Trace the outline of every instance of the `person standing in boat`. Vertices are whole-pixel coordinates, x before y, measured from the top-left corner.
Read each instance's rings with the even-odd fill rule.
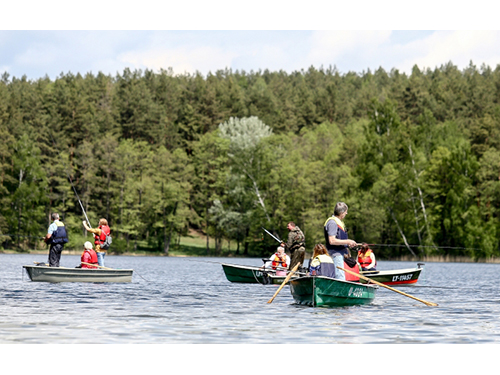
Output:
[[[98,257],[96,252],[93,248],[92,243],[88,241],[87,240],[84,244],[84,250],[81,256],[81,268],[83,268],[94,269],[98,267],[92,265],[84,264],[82,263],[88,263],[97,265],[98,263]]]
[[[365,242],[361,246],[360,250],[359,250],[357,259],[362,271],[376,271],[376,266],[377,264],[375,256],[373,252]]]
[[[329,254],[326,248],[323,244],[316,244],[313,250],[313,254],[311,260],[309,270],[311,276],[326,276],[331,278],[335,278],[337,271],[333,260]]]
[[[329,254],[333,259],[335,266],[344,268],[344,257],[349,257],[349,252],[348,248],[357,245],[355,241],[348,239],[347,230],[343,220],[348,212],[348,207],[346,203],[342,202],[338,202],[334,209],[334,214],[325,221],[324,228],[324,233],[327,249]],[[336,268],[336,279],[342,280],[346,281],[345,272],[337,268]]]
[[[287,273],[288,265],[290,265],[290,258],[285,252],[284,244],[281,244],[277,249],[276,253],[269,258],[270,262],[270,266],[266,266],[271,268],[276,271],[276,276],[285,276]],[[280,270],[279,268],[285,268]]]
[[[285,249],[290,253],[291,259],[289,269],[294,269],[295,265],[299,263],[303,264],[305,256],[305,237],[303,233],[298,226],[296,226],[294,222],[289,222],[287,225],[287,229],[289,230],[288,239],[285,245]]]
[[[110,228],[106,219],[102,218],[101,217],[98,228],[91,228],[88,226],[86,221],[83,221],[83,225],[87,231],[93,233],[96,242],[94,242],[96,246],[95,250],[97,254],[98,259],[98,263],[100,266],[104,266],[104,258],[106,254],[106,250],[102,249],[101,246],[106,241],[106,236],[110,236]]]
[[[63,222],[59,220],[60,218],[58,213],[52,213],[51,218],[53,221],[48,228],[48,232],[44,239],[45,242],[50,245],[49,255],[48,260],[50,267],[59,267],[61,255],[64,247],[64,244],[68,242],[68,237],[66,229]]]

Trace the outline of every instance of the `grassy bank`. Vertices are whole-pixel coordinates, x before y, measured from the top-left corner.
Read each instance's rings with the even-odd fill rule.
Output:
[[[187,235],[176,239],[175,243],[171,244],[168,256],[179,257],[201,257],[205,256],[218,257],[242,257],[243,250],[241,245],[239,253],[237,253],[237,243],[231,242],[223,241],[220,252],[216,252],[214,238],[209,238],[209,249],[207,253],[205,234],[192,230]],[[156,249],[145,241],[129,242],[127,251],[127,243],[123,240],[114,240],[111,248],[108,254],[113,255],[142,256],[165,256],[165,253]],[[405,261],[412,262],[420,262],[424,263],[431,262],[470,263],[487,263],[496,264],[500,263],[500,258],[479,259],[475,260],[469,257],[461,256],[425,256],[417,259],[411,255],[388,258],[378,257],[378,260]],[[21,251],[10,249],[0,249],[0,253],[48,254],[48,246],[41,242],[40,246],[36,249]],[[82,249],[67,245],[62,254],[73,255],[81,255]],[[86,241],[92,241],[90,235],[86,237],[82,236],[74,236],[71,241],[76,244],[82,244]],[[310,258],[312,252],[306,251],[306,259]],[[260,257],[255,254],[250,254],[249,257]]]
[[[216,251],[214,238],[209,238],[209,248],[207,252],[206,237],[202,234],[192,230],[187,236],[183,236],[177,239],[176,243],[172,243],[169,250],[168,256],[195,256],[197,257],[204,256],[236,257],[241,255],[243,251],[242,246],[238,255],[237,250],[237,244],[224,241],[219,252]],[[165,256],[166,254],[154,247],[146,241],[129,241],[128,243],[124,240],[114,239],[108,254],[113,255],[144,256]],[[70,236],[70,243],[66,245],[62,253],[64,255],[78,255],[83,252],[79,244],[83,244],[86,241],[94,242],[90,235],[86,236]],[[42,241],[36,249],[27,249],[22,251],[14,249],[0,249],[0,253],[40,254],[48,254],[49,248]]]

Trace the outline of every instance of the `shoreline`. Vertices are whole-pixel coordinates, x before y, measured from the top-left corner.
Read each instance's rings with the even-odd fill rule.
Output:
[[[377,259],[380,261],[399,261],[428,263],[472,263],[495,264],[500,264],[500,258],[479,259],[477,260],[462,256],[434,256],[430,255],[417,259],[411,256],[403,256],[395,258],[383,259]],[[200,258],[207,257],[220,257],[222,256],[209,255],[171,254],[167,255],[160,253],[156,253],[148,254],[144,252],[125,252],[123,253],[107,253],[111,256],[126,256],[149,257],[196,257]],[[20,254],[43,255],[48,255],[48,251],[34,250],[26,252],[22,252],[11,250],[0,250],[0,254]],[[63,250],[62,255],[80,255],[82,251],[72,250]],[[221,257],[236,258],[258,258],[260,257],[232,256],[226,256]],[[306,254],[306,260],[310,258],[310,254]]]

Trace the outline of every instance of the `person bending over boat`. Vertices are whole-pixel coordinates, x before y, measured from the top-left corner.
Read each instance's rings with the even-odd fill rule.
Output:
[[[58,213],[52,213],[51,217],[53,221],[48,228],[48,232],[44,239],[45,242],[50,245],[49,254],[48,260],[50,267],[59,267],[61,255],[64,245],[68,240],[67,232],[63,222],[58,219],[60,218]]]
[[[106,242],[106,236],[110,236],[110,228],[106,219],[102,218],[101,217],[98,228],[91,228],[88,226],[86,221],[83,221],[83,225],[87,231],[93,233],[95,239],[95,243],[96,247],[95,250],[97,254],[98,260],[100,266],[104,266],[104,258],[106,254],[106,250],[101,247]]]
[[[284,246],[280,245],[277,249],[276,253],[269,258],[270,262],[270,266],[266,266],[276,270],[276,276],[285,276],[287,273],[288,265],[290,265],[290,258],[285,252]],[[279,268],[285,268],[280,270]]]
[[[287,229],[289,230],[288,239],[285,245],[285,249],[290,253],[291,258],[291,262],[289,268],[293,269],[297,263],[304,264],[305,254],[305,237],[303,233],[298,226],[296,226],[294,222],[289,222],[287,225]]]
[[[343,220],[347,214],[348,210],[347,204],[343,202],[338,202],[334,209],[334,214],[325,221],[324,228],[324,234],[326,243],[326,247],[330,256],[332,257],[336,267],[344,267],[344,256],[349,256],[349,252],[348,248],[357,245],[355,241],[348,239],[347,230]],[[346,279],[344,271],[336,268],[336,279],[345,281]]]
[[[82,263],[89,263],[97,265],[98,263],[98,259],[96,251],[94,250],[92,245],[91,242],[87,241],[84,244],[84,250],[81,256],[81,268],[86,268],[93,269],[98,268],[95,266],[87,265]]]
[[[337,271],[333,260],[328,253],[326,247],[322,244],[316,244],[313,250],[313,254],[311,260],[309,271],[311,276],[326,276],[334,279]]]
[[[357,258],[360,265],[362,271],[374,271],[376,270],[376,266],[377,264],[375,256],[373,252],[366,243],[363,243],[358,253],[358,257]]]

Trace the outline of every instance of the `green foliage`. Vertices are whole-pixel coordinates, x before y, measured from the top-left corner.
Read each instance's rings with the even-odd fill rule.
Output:
[[[161,254],[179,253],[179,239],[193,229],[205,235],[204,255],[224,255],[223,243],[232,242],[238,255],[266,256],[275,249],[276,243],[262,232],[263,226],[285,239],[287,222],[294,221],[305,232],[308,251],[324,240],[322,227],[337,201],[344,201],[351,207],[346,221],[351,239],[382,245],[402,245],[398,247],[376,246],[379,258],[414,253],[418,255],[432,254],[465,255],[477,260],[500,255],[500,68],[469,66],[461,72],[451,62],[433,70],[414,67],[410,76],[395,70],[340,74],[336,68],[313,68],[289,74],[282,71],[235,72],[225,69],[203,77],[200,73],[175,76],[171,69],[158,72],[125,70],[114,77],[101,74],[62,74],[53,81],[46,77],[33,81],[2,75],[0,88],[0,242],[23,251],[40,245],[38,240],[46,233],[50,212],[60,212],[70,232],[70,247],[80,249],[85,236],[81,223],[85,216],[70,183],[70,178],[94,227],[102,216],[110,222],[114,238],[113,251],[149,251]]]

